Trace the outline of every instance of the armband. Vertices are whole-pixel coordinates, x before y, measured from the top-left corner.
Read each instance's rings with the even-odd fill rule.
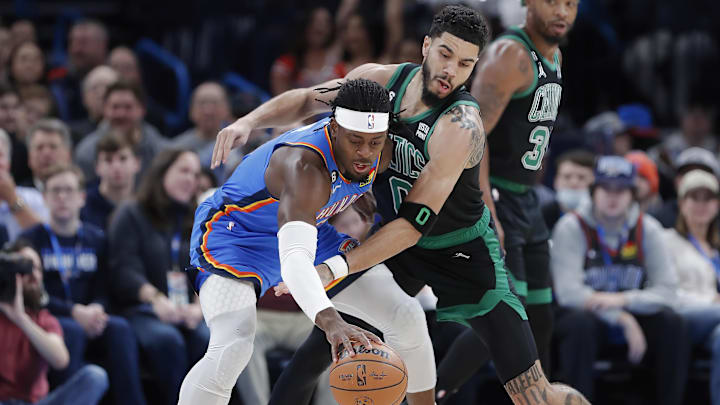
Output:
[[[405,219],[417,230],[424,236],[428,234],[437,220],[437,214],[429,207],[423,204],[405,201],[400,206],[398,212],[398,216]]]

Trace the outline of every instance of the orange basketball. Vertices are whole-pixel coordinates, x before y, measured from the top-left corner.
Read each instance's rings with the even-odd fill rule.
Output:
[[[373,343],[372,349],[367,349],[364,345],[356,346],[356,356],[351,358],[347,350],[343,350],[337,363],[332,366],[330,373],[330,387],[336,401],[341,405],[396,405],[401,403],[405,396],[407,387],[407,372],[404,362],[391,348],[383,344]]]

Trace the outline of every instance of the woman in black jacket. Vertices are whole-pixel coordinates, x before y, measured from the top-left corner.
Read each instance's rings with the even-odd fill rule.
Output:
[[[136,333],[141,350],[158,382],[168,404],[175,404],[182,381],[190,366],[203,356],[209,340],[209,331],[203,320],[199,304],[183,270],[189,263],[189,242],[195,206],[195,195],[201,166],[197,154],[188,150],[165,150],[156,157],[141,183],[136,200],[118,208],[109,227],[111,288],[114,300],[124,313]]]

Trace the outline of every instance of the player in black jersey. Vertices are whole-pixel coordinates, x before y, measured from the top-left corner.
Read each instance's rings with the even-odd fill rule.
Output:
[[[394,102],[394,110],[403,126],[391,128],[389,136],[394,141],[384,153],[392,153],[390,168],[375,180],[374,191],[386,224],[363,244],[342,256],[335,256],[316,268],[326,284],[344,275],[361,271],[384,261],[400,285],[409,295],[415,295],[424,284],[430,285],[438,297],[438,319],[456,321],[472,327],[490,349],[500,377],[515,404],[553,404],[588,403],[580,394],[566,386],[549,383],[542,372],[526,314],[509,280],[489,211],[483,203],[478,183],[479,167],[485,146],[485,137],[476,102],[464,87],[487,40],[487,25],[477,12],[464,6],[447,6],[435,16],[429,35],[425,37],[422,49],[424,60],[422,66],[364,64],[348,74],[347,78],[364,77],[387,85]],[[319,94],[311,89],[299,89],[283,93],[219,133],[213,162],[224,160],[232,146],[243,143],[252,129],[291,122],[328,109],[322,102],[335,91]],[[325,367],[330,364],[323,335],[313,332],[276,384],[270,404],[305,404],[309,380],[315,381],[318,361]],[[434,403],[433,389],[408,398],[411,403]],[[401,313],[395,313],[393,323],[411,322]],[[335,88],[337,81],[325,83],[326,90]]]
[[[524,26],[511,28],[496,39],[481,56],[472,86],[472,93],[478,101],[488,136],[488,150],[482,163],[480,183],[484,193],[483,197],[490,210],[497,213],[493,218],[500,234],[504,233],[504,247],[507,253],[506,263],[518,292],[525,300],[527,312],[543,367],[549,373],[553,315],[551,307],[552,297],[548,242],[549,234],[536,196],[532,189],[542,164],[557,114],[562,90],[561,58],[559,44],[571,29],[576,17],[579,0],[526,0],[527,14]],[[467,350],[477,346],[479,339],[470,331],[465,331],[455,342],[438,368],[438,395],[455,390],[489,359],[489,352],[482,350]]]

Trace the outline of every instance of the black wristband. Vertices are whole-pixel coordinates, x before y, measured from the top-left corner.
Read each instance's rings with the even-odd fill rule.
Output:
[[[427,235],[437,220],[438,216],[431,208],[423,204],[405,201],[400,206],[398,212],[398,216],[405,219],[417,230],[423,235]]]

